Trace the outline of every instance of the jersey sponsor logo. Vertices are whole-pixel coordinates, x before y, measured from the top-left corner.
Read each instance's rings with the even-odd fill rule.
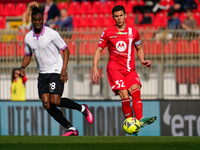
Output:
[[[101,36],[102,39],[104,35],[104,31]]]
[[[127,44],[123,41],[118,41],[116,44],[116,49],[120,52],[122,52],[126,50],[127,46]]]
[[[120,31],[115,34],[122,35],[129,34],[126,32],[122,32]]]

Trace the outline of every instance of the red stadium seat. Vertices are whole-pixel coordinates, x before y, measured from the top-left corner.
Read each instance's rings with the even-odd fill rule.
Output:
[[[126,3],[126,0],[116,0],[115,6],[116,5],[120,5],[124,6],[125,9],[127,5]]]
[[[25,48],[24,42],[19,42],[21,43],[16,43],[16,56],[24,56],[25,51],[24,50],[24,46]]]
[[[134,26],[135,24],[135,18],[136,14],[132,13],[127,13],[126,23],[129,25]]]
[[[69,15],[73,15],[80,14],[80,3],[78,2],[71,1],[69,5],[68,13]]]
[[[0,29],[5,29],[6,27],[6,20],[5,16],[0,16]]]
[[[165,44],[164,45],[164,54],[175,54],[175,43],[172,39],[171,41],[169,41]]]
[[[138,2],[134,0],[131,0],[127,1],[126,9],[126,13],[133,13],[133,7],[139,4],[138,3]]]
[[[80,13],[83,14],[90,14],[91,13],[92,5],[90,1],[83,1],[82,3],[81,1],[80,9]]]
[[[97,16],[94,21],[94,27],[105,27],[105,15],[104,14],[101,14],[97,15]]]
[[[93,23],[94,19],[93,21],[93,16],[91,14],[85,15],[84,19],[83,16],[81,20],[82,20],[82,26],[85,27],[92,27],[95,25]]]
[[[182,23],[183,23],[186,18],[187,18],[187,14],[185,12],[181,12],[180,15],[180,17],[179,18]]]
[[[81,21],[81,15],[74,15],[73,18],[73,26],[76,27],[81,27],[82,26]]]
[[[68,6],[69,8],[68,3],[69,2],[59,2],[57,5],[57,6],[59,10],[63,9],[67,9],[68,11]]]
[[[15,48],[14,47],[14,43],[13,42],[11,43],[0,43],[0,47],[1,51],[0,52],[0,56],[5,56],[3,57],[10,56],[14,56],[14,52]]]
[[[23,14],[26,10],[26,4],[24,3],[17,3],[16,6],[16,11],[15,9],[16,16],[20,16],[23,15]]]
[[[0,16],[3,16],[4,14],[4,4],[2,3],[0,3]]]
[[[167,23],[167,15],[168,14],[164,13],[160,12],[162,13],[158,13],[155,15],[155,19],[154,20],[153,25],[161,27],[166,27]]]
[[[4,12],[2,13],[6,16],[15,16],[16,15],[15,12],[15,3],[6,3],[4,7]]]
[[[109,27],[114,25],[115,23],[115,22],[111,14],[106,14],[105,17],[105,21],[104,22],[106,27]]]
[[[94,14],[98,14],[103,13],[103,3],[100,1],[94,1],[92,5],[91,13]]]
[[[197,25],[200,26],[200,12],[196,12],[193,15],[196,21],[197,21]],[[200,8],[200,5],[198,6]],[[200,4],[200,3],[199,3]]]
[[[112,9],[115,5],[114,1],[106,1],[104,5],[103,13],[104,11],[104,13],[108,13],[111,14],[112,13]]]
[[[191,53],[189,47],[188,41],[186,40],[179,40],[181,41],[177,41],[176,46],[176,53],[179,54],[186,54]]]
[[[195,54],[199,54],[200,52],[199,47],[200,49],[199,44],[199,40],[193,40],[189,42],[189,52]]]
[[[0,43],[0,50],[1,48],[0,53],[1,58],[2,56],[6,56],[6,44],[4,43]]]
[[[161,46],[162,42],[160,41],[152,41],[154,42],[150,41],[144,41],[143,43],[142,41],[142,46],[144,50],[145,54],[148,54],[146,55],[151,54],[161,54]]]
[[[138,5],[144,6],[145,4],[146,3],[142,0],[138,0]]]
[[[190,84],[197,84],[199,83],[200,75],[200,68],[198,67],[177,67],[176,70],[176,82],[179,84],[185,84],[189,83]]]
[[[71,41],[67,43],[68,46],[70,51],[70,55],[76,55],[77,54],[76,51],[76,45],[75,41]]]

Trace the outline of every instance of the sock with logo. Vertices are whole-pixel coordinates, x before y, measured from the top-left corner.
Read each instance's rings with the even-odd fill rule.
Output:
[[[141,100],[140,93],[140,89],[136,88],[138,89],[134,89],[131,93],[132,99],[133,109],[136,117],[139,121],[143,116],[143,104]]]
[[[122,110],[124,114],[125,118],[133,117],[132,109],[130,105],[130,98],[126,98],[128,99],[124,99],[120,100],[122,101]]]

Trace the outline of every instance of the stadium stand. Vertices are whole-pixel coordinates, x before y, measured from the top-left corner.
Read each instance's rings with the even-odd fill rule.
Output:
[[[64,9],[68,9],[69,5],[68,6],[68,2],[59,2],[57,5],[58,9],[60,10],[64,8]]]
[[[26,3],[16,3],[15,15],[18,16],[22,16],[23,14],[26,10]]]
[[[199,36],[197,30],[197,35],[188,39],[180,34],[169,39],[161,38],[156,40],[154,36],[158,29],[164,30],[166,27],[168,18],[167,13],[168,9],[157,13],[149,13],[144,16],[150,16],[153,22],[149,24],[140,24],[143,17],[141,13],[133,14],[133,6],[140,5],[144,5],[144,0],[113,0],[104,2],[98,1],[92,1],[94,2],[87,1],[83,2],[65,1],[56,1],[59,9],[65,8],[68,9],[68,13],[73,16],[73,24],[74,28],[72,38],[67,37],[68,32],[62,32],[62,35],[67,44],[70,48],[70,59],[74,63],[91,63],[92,57],[97,46],[98,40],[103,30],[115,23],[112,17],[111,12],[114,5],[121,5],[125,6],[127,14],[127,24],[134,26],[139,30],[142,41],[142,46],[147,57],[152,58],[152,61],[156,61],[155,66],[159,62],[170,66],[173,71],[174,79],[177,85],[176,86],[178,92],[180,90],[179,85],[184,84],[189,85],[194,84],[198,84],[200,90],[200,67],[197,62],[199,62],[200,55]],[[3,33],[0,37],[0,53],[1,59],[8,60],[8,62],[13,63],[18,59],[23,57],[24,53],[24,36],[27,32],[18,31],[18,27],[21,23],[19,20],[27,5],[32,0],[21,0],[20,2],[17,0],[0,0],[0,32]],[[200,27],[200,7],[193,11],[194,18],[197,20],[198,27]],[[173,0],[161,0],[160,4],[173,6],[174,2]],[[181,22],[187,17],[184,11],[183,13],[176,13],[175,15],[180,18]],[[102,56],[107,56],[108,52],[106,49],[102,52]],[[10,30],[16,30],[18,33],[13,34]],[[45,3],[45,0],[36,0],[39,2]],[[200,5],[200,1],[196,0],[199,7]],[[188,85],[188,94],[191,88]],[[161,59],[164,62],[160,62]],[[171,61],[172,64],[168,63]],[[5,31],[9,33],[4,33]]]
[[[6,27],[6,17],[4,16],[0,16],[0,29],[5,29]]]
[[[4,10],[3,15],[8,16],[15,16],[16,15],[15,12],[15,3],[6,3],[4,7]]]
[[[91,12],[93,14],[99,14],[103,13],[103,2],[99,1],[94,1],[92,5]]]
[[[71,1],[69,5],[69,7],[68,11],[69,15],[76,15],[80,13],[80,3],[78,2]]]
[[[91,2],[89,1],[83,1],[82,3],[81,1],[80,8],[80,14],[82,15],[85,14],[83,15],[91,14],[92,6]]]

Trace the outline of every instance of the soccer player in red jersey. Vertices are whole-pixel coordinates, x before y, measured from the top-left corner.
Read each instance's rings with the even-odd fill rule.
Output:
[[[94,54],[93,63],[93,75],[92,79],[95,83],[99,77],[99,73],[97,69],[98,64],[102,50],[107,46],[109,51],[109,59],[107,67],[107,74],[110,85],[112,89],[115,94],[120,96],[122,103],[122,109],[124,114],[126,118],[133,117],[132,109],[130,105],[130,94],[132,98],[133,109],[135,114],[135,117],[139,120],[142,127],[146,125],[154,122],[157,118],[156,116],[148,118],[143,116],[143,105],[141,99],[140,93],[141,85],[140,79],[137,74],[135,69],[134,47],[136,48],[138,56],[143,66],[151,68],[151,60],[145,60],[144,56],[144,52],[141,45],[140,35],[137,29],[130,26],[125,23],[125,20],[127,16],[125,12],[125,7],[118,5],[112,9],[112,16],[116,23],[115,25],[106,29],[102,34],[99,41],[98,46]]]

